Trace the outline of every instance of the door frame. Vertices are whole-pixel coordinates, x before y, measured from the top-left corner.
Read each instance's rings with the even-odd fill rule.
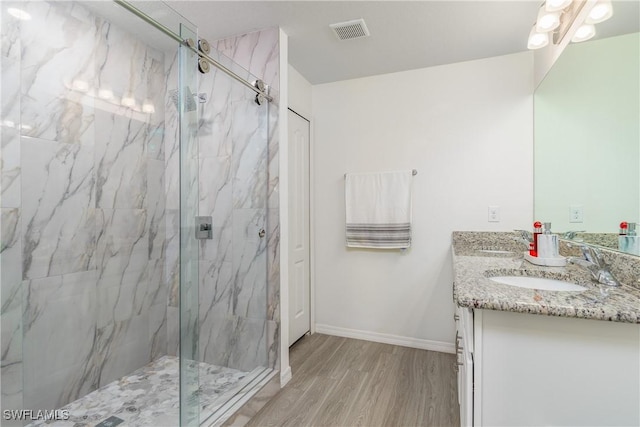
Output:
[[[314,190],[315,186],[314,149],[314,132],[313,121],[304,114],[300,113],[293,108],[287,107],[288,111],[292,112],[309,123],[309,241],[309,291],[310,305],[309,309],[310,315],[310,334],[316,333],[315,302],[315,237],[315,194]]]

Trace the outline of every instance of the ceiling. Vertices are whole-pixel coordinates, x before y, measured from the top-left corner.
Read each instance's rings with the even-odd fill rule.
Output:
[[[324,83],[509,54],[526,50],[527,38],[542,0],[481,1],[283,1],[207,1],[173,0],[167,3],[197,26],[201,37],[214,40],[269,27],[279,26],[289,35],[289,63],[313,84]],[[329,24],[363,17],[371,34],[367,38],[339,41],[330,28]]]
[[[281,27],[289,36],[289,62],[313,84],[318,84],[491,57],[525,51],[528,35],[542,0],[520,0],[498,1],[491,0],[341,1],[260,1],[166,0],[168,4],[198,28],[199,36],[212,41],[270,27]],[[129,29],[151,45],[163,50],[175,50],[175,42],[167,37],[160,37],[156,29],[142,24],[139,19],[111,2],[82,1],[99,14]],[[640,0],[613,0],[614,18],[596,25],[597,39],[640,31]],[[129,0],[137,7],[176,33],[183,18],[167,10],[161,2],[145,0]],[[371,35],[365,38],[339,41],[328,24],[364,17]]]

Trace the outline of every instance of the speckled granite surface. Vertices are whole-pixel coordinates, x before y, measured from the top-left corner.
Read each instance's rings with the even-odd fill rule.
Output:
[[[612,270],[623,284],[620,288],[609,288],[609,296],[602,299],[599,284],[592,281],[588,272],[582,268],[574,265],[563,267],[540,267],[523,260],[525,245],[516,241],[514,233],[466,232],[454,232],[452,237],[454,276],[453,299],[458,306],[485,309],[601,320],[632,323],[640,323],[640,288],[636,287],[639,269],[638,257],[632,257],[617,253],[604,252],[604,256],[613,265]],[[491,281],[488,277],[500,275],[530,275],[565,280],[585,286],[588,290],[581,292],[559,292],[520,288]],[[486,250],[510,250],[511,254],[487,252]]]

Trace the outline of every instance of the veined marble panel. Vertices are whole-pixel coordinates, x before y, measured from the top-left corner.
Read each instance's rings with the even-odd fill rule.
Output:
[[[228,262],[208,261],[200,261],[199,266],[200,272],[199,309],[199,317],[201,322],[206,320],[208,317],[219,318],[233,314],[233,268],[232,263]]]
[[[234,315],[258,319],[265,319],[267,307],[267,245],[268,237],[259,237],[260,230],[267,228],[266,221],[266,209],[235,209],[233,216],[234,243],[233,247],[234,283]]]
[[[22,335],[22,287],[20,221],[19,209],[15,208],[10,209],[2,208],[1,213],[0,224],[2,229],[0,236],[0,270],[1,274],[0,283],[1,308],[0,312],[1,342],[0,353],[2,357],[0,368],[2,379],[0,385],[1,409],[20,409],[22,405],[22,392],[23,388],[22,369]],[[18,425],[18,423],[10,424],[8,425]]]
[[[216,364],[242,370],[251,370],[259,366],[266,367],[268,362],[267,345],[267,320],[250,319],[234,316],[208,317],[201,323],[200,360],[206,363]]]
[[[22,3],[21,8],[31,15],[31,19],[20,23],[22,54],[21,58],[22,74],[21,88],[22,94],[21,106],[22,134],[47,140],[71,143],[90,142],[94,135],[94,98],[90,92],[95,85],[95,54],[98,43],[96,22],[84,7],[72,2],[48,2],[34,1]]]
[[[150,355],[149,359],[153,361],[168,354],[167,351],[168,340],[167,329],[167,302],[155,305],[153,305],[149,310],[149,328],[150,350]]]
[[[21,55],[20,50],[21,45],[20,38],[20,20],[7,13],[7,9],[11,7],[19,7],[20,2],[11,1],[3,2],[4,6],[0,11],[0,61],[4,61],[6,59],[19,60]]]
[[[150,360],[149,313],[145,312],[141,315],[135,316],[123,321],[115,321],[97,329],[93,364],[98,372],[99,386],[103,386],[146,365]]]
[[[148,272],[148,234],[146,228],[146,210],[120,209],[115,210],[105,209],[98,209],[98,218],[97,225],[100,232],[97,243],[96,255],[98,270],[97,294],[100,302],[97,314],[98,318],[97,327],[103,327],[110,323],[123,321],[141,314],[145,305],[149,281]]]
[[[147,209],[147,228],[149,235],[149,260],[164,258],[165,254],[166,231],[165,204],[166,200],[164,183],[165,166],[163,161],[155,160],[148,160],[147,177],[147,195],[146,199]]]
[[[279,32],[278,28],[271,28],[221,40],[212,45],[221,53],[230,58],[241,67],[256,76],[262,79],[276,90],[279,90],[279,82],[278,78],[279,66]]]
[[[180,168],[179,167],[179,127],[178,108],[172,96],[173,91],[177,91],[178,79],[178,59],[177,54],[172,57],[165,56],[165,81],[164,100],[165,124],[163,136],[163,142],[165,165],[165,181],[166,195],[167,199],[166,204],[167,209],[179,210],[180,206],[179,179]]]
[[[115,99],[120,101],[130,109],[134,111],[145,113],[146,122],[150,124],[158,124],[163,122],[164,118],[162,113],[165,59],[163,53],[145,44],[137,38],[116,25],[102,19],[98,19],[98,30],[100,34],[100,42],[96,53],[97,71],[97,86],[104,91],[111,91]]]
[[[21,310],[22,304],[21,294],[22,276],[22,264],[21,259],[22,255],[21,244],[21,225],[20,210],[16,208],[3,208],[0,210],[1,214],[0,257],[0,280],[1,314],[14,310]]]
[[[0,185],[1,189],[0,200],[1,207],[6,208],[16,208],[20,207],[21,201],[21,167],[20,162],[21,158],[20,151],[20,136],[18,130],[0,124],[1,151],[0,152]]]
[[[23,274],[26,279],[53,276],[95,269],[94,257],[96,233],[96,222],[94,204],[94,184],[93,149],[92,145],[59,143],[32,138],[22,137],[22,193],[29,196],[22,199],[23,259]]]
[[[128,110],[113,113],[99,110],[96,113],[96,206],[100,208],[123,209],[141,209],[145,207],[145,200],[147,196],[147,176],[148,160],[146,154],[146,143],[148,127],[146,123],[135,118],[136,113]]]
[[[90,374],[96,334],[96,325],[95,314],[97,307],[95,283],[97,279],[97,271],[90,271],[25,281],[23,287],[25,294],[23,325],[24,401],[25,408],[50,409],[58,408],[91,390],[94,385]]]
[[[233,150],[232,156],[233,190],[233,205],[235,209],[246,208],[265,208],[267,203],[268,140],[267,113],[267,105],[260,106],[248,100],[244,103],[238,104],[234,112],[234,123],[243,124],[234,126],[232,130]]]
[[[180,259],[180,212],[176,210],[166,210],[166,254],[164,276],[164,280],[166,284],[168,293],[168,305],[172,307],[179,307]]]
[[[180,352],[179,351],[180,336],[179,315],[179,307],[167,306],[167,354],[171,356],[178,356]]]
[[[267,245],[267,319],[275,321],[280,325],[280,232],[279,209],[267,209],[267,236],[268,240]]]

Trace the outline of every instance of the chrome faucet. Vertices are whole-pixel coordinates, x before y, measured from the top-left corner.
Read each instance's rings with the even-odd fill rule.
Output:
[[[580,247],[582,252],[583,258],[569,257],[568,261],[573,264],[578,265],[588,270],[591,274],[594,280],[601,284],[613,287],[621,286],[619,282],[611,272],[609,266],[598,249],[587,245],[581,245]]]
[[[519,235],[520,236],[512,238],[516,241],[520,242],[524,244],[529,248],[529,244],[533,242],[534,241],[533,236],[533,235],[530,231],[526,230],[524,230],[516,229],[515,232],[519,233]]]
[[[578,233],[582,233],[586,232],[583,230],[579,230],[581,231],[567,231],[563,234],[563,238],[566,239],[570,240],[574,240]]]

